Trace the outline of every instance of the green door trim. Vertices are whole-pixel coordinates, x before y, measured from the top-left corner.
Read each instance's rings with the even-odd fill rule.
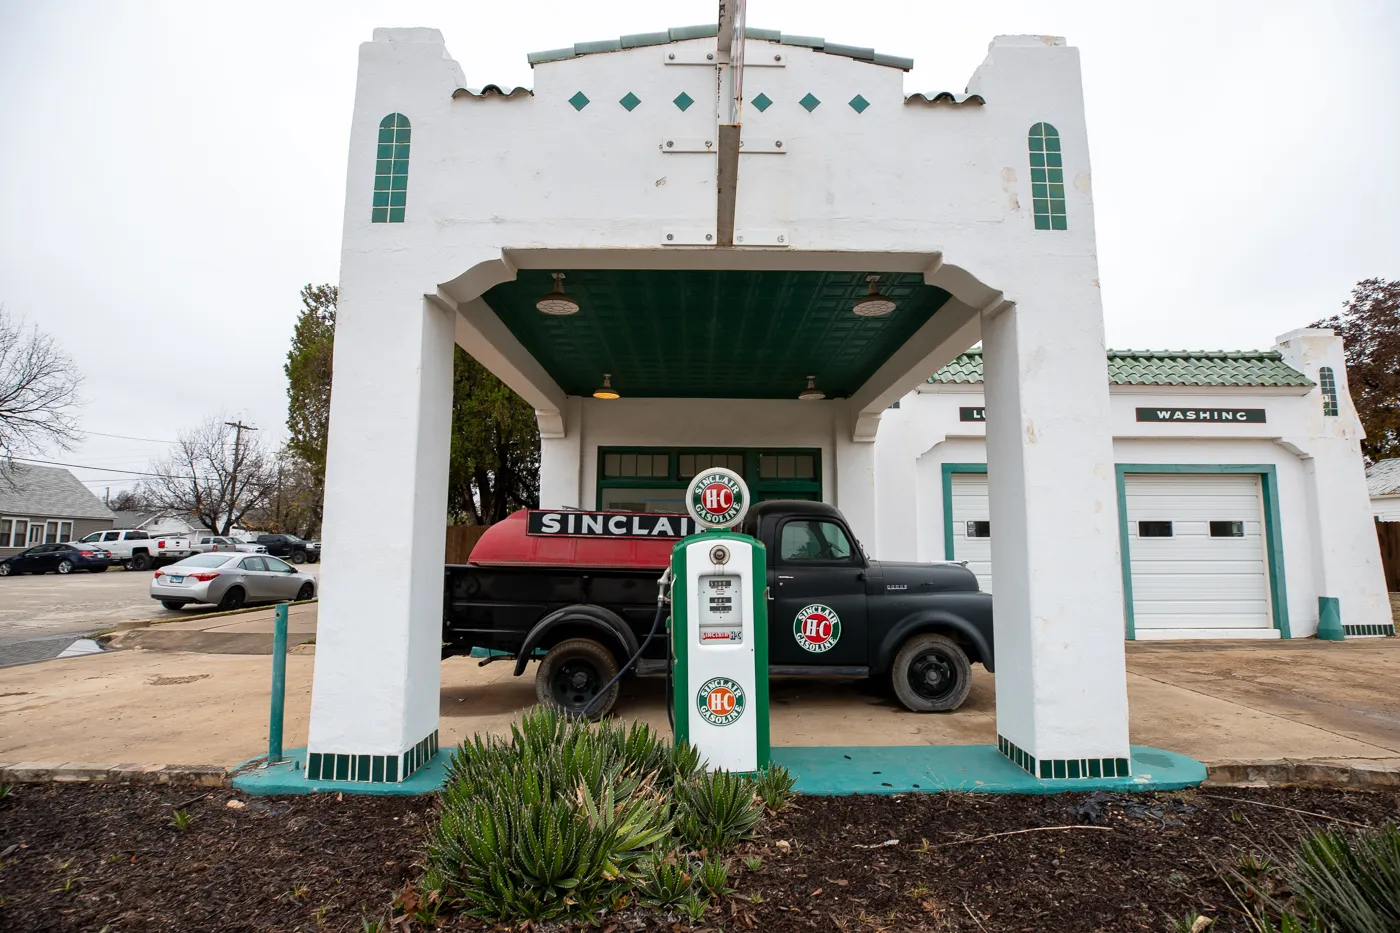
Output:
[[[1126,502],[1126,474],[1254,474],[1260,477],[1262,491],[1266,547],[1273,626],[1285,640],[1292,637],[1286,595],[1286,583],[1276,467],[1271,464],[1116,464],[1116,481],[1119,515],[1120,553],[1123,581],[1124,605],[1127,639],[1135,639],[1135,624]]]
[[[954,538],[952,514],[952,477],[953,473],[966,474],[987,474],[987,463],[946,463],[942,463],[942,480],[944,541],[945,559],[950,561],[956,559],[954,555]]]

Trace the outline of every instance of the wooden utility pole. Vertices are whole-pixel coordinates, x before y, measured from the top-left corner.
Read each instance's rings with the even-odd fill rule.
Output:
[[[227,534],[231,531],[232,516],[237,503],[239,489],[238,484],[238,474],[240,463],[240,449],[241,435],[244,430],[256,432],[257,428],[243,423],[240,418],[237,422],[225,422],[226,426],[235,427],[235,436],[234,457],[231,469],[227,502],[227,510],[220,534]]]

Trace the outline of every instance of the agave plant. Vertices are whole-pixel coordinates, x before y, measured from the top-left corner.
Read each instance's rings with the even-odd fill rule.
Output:
[[[721,852],[752,835],[761,820],[763,811],[752,782],[727,771],[718,770],[699,774],[676,788],[678,815],[676,823],[678,835],[691,848]]]
[[[665,907],[680,904],[692,895],[694,888],[691,867],[683,858],[674,853],[650,855],[642,864],[642,870],[637,881],[637,886],[643,904],[656,907]]]
[[[785,808],[791,800],[796,780],[784,766],[771,764],[758,774],[754,781],[756,792],[767,808],[775,813]]]

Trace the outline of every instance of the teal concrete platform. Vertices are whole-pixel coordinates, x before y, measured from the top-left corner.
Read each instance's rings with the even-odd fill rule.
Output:
[[[1070,779],[1038,779],[1015,766],[992,745],[957,746],[785,747],[773,747],[771,759],[787,768],[796,778],[795,791],[811,795],[887,794],[950,791],[1011,794],[1046,794],[1103,790],[1135,792],[1175,790],[1198,785],[1206,779],[1206,768],[1200,762],[1176,753],[1148,747],[1131,747],[1131,776]]]
[[[307,758],[305,748],[288,749],[282,761],[269,766],[261,757],[240,765],[232,780],[233,787],[237,790],[256,796],[337,792],[371,795],[419,795],[438,791],[446,781],[446,767],[453,749],[441,749],[428,762],[405,781],[397,783],[379,783],[340,781],[310,781],[305,777]]]
[[[992,745],[960,746],[778,747],[772,749],[773,761],[788,768],[796,778],[796,792],[813,795],[891,794],[948,791],[1014,794],[1045,794],[1102,790],[1133,792],[1176,790],[1201,784],[1206,778],[1205,765],[1183,755],[1149,747],[1132,746],[1132,775],[1125,777],[1046,780],[1033,777],[1011,763]],[[397,784],[338,781],[308,781],[305,777],[305,748],[290,749],[284,761],[269,767],[254,759],[233,777],[233,788],[254,795],[293,794],[332,792],[379,795],[414,795],[438,791],[444,783],[452,749],[443,749],[409,779]]]

